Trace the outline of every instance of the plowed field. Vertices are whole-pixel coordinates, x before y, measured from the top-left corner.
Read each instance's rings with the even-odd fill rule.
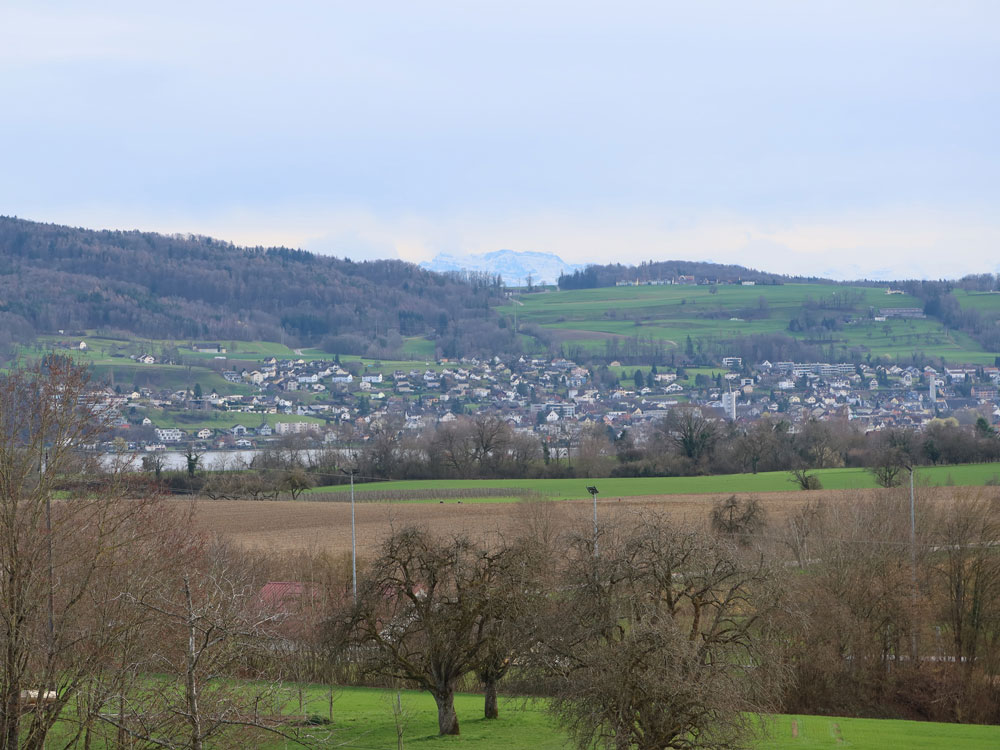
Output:
[[[357,503],[356,522],[359,554],[370,554],[392,529],[414,524],[426,526],[439,533],[464,533],[474,536],[513,532],[526,525],[547,524],[559,530],[575,527],[588,530],[593,522],[593,505],[588,501],[497,502],[461,502],[450,500],[443,503]],[[195,513],[196,524],[207,532],[220,534],[238,543],[255,549],[290,550],[323,550],[335,553],[349,551],[351,542],[350,503],[294,501],[259,502],[202,500],[197,503]],[[598,499],[598,523],[611,523],[617,515],[650,508],[666,513],[680,521],[704,523],[715,499],[729,495],[697,494]],[[755,495],[765,508],[772,522],[779,521],[812,499],[830,503],[847,502],[859,497],[878,497],[890,492],[907,492],[906,488],[891,490],[832,490],[760,493]],[[926,502],[947,501],[961,493],[986,493],[1000,502],[1000,487],[979,488],[925,487],[917,491],[917,507]]]

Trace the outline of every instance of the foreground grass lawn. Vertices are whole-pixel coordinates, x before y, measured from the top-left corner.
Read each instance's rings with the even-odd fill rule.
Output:
[[[1000,727],[891,720],[880,720],[814,716],[777,716],[770,737],[759,745],[762,750],[805,750],[840,747],[877,750],[881,748],[896,748],[912,750],[958,750],[1000,747]]]
[[[596,484],[602,498],[660,495],[797,491],[797,485],[791,481],[791,473],[782,471],[753,474],[738,474],[711,476],[644,478],[475,480],[421,480],[384,482],[356,485],[356,491],[363,492],[399,490],[467,489],[484,488],[515,488],[535,492],[549,499],[589,499],[586,489],[587,484]],[[918,467],[916,475],[917,484],[969,486],[984,486],[986,482],[1000,477],[1000,463]],[[814,472],[820,479],[823,489],[842,489],[873,488],[877,486],[874,477],[866,469],[820,469]],[[350,491],[346,485],[316,488],[313,492]],[[494,498],[486,500],[496,502],[513,501],[517,498]]]
[[[501,701],[500,719],[491,721],[483,720],[483,697],[479,695],[458,694],[455,700],[460,723],[461,735],[457,737],[438,737],[436,706],[430,694],[414,691],[400,691],[404,747],[457,746],[494,750],[530,750],[556,750],[566,747],[566,737],[538,704],[519,700]],[[380,750],[397,747],[396,726],[392,710],[392,702],[397,694],[393,691],[358,688],[344,688],[335,696],[333,732],[329,745],[368,750]],[[314,698],[306,709],[308,713],[326,716],[329,708],[327,693],[321,690],[310,695]]]
[[[1000,747],[1000,727],[889,720],[877,720],[834,717],[776,716],[770,726],[770,736],[759,743],[760,750],[805,750],[848,747],[860,750],[879,750],[886,748],[921,750],[977,750]],[[483,698],[479,695],[456,695],[456,708],[460,718],[461,736],[441,738],[437,735],[436,708],[429,694],[401,690],[403,747],[461,746],[476,750],[554,750],[568,747],[566,738],[551,717],[545,714],[540,703],[518,700],[501,701],[499,720],[489,722],[482,718]],[[391,707],[396,692],[361,688],[343,688],[336,694],[330,746],[375,750],[396,747],[396,727]],[[326,716],[329,710],[328,695],[323,688],[310,688],[307,713]]]

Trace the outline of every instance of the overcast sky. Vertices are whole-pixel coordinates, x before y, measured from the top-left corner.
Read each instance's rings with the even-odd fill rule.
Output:
[[[1000,270],[1000,7],[997,1],[814,2],[585,2],[256,2],[74,3],[4,0],[0,14],[0,214],[80,226],[207,234],[245,244],[284,244],[341,256],[427,259],[437,253],[479,253],[502,248],[551,252],[575,263],[681,258],[733,262],[772,271],[839,277],[934,277]]]

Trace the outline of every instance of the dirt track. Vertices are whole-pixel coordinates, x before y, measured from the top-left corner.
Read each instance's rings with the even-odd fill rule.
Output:
[[[291,501],[267,502],[203,500],[196,505],[195,522],[204,531],[216,532],[251,548],[281,550],[323,550],[336,553],[350,551],[350,506],[346,503]],[[392,529],[413,524],[423,525],[442,533],[466,533],[474,535],[510,532],[525,524],[545,521],[560,529],[578,525],[588,528],[592,521],[592,504],[588,501],[549,501],[537,503],[461,503],[451,499],[445,503],[360,503],[355,506],[359,552],[369,554]],[[697,523],[704,522],[714,501],[724,495],[672,495],[598,499],[598,517],[606,522],[617,514],[640,508],[657,508],[681,520]],[[822,490],[811,492],[777,492],[756,494],[772,520],[779,520],[813,499],[842,503],[858,496],[874,496],[886,490]],[[943,488],[919,488],[918,501],[945,499],[960,491],[998,493],[997,488]]]

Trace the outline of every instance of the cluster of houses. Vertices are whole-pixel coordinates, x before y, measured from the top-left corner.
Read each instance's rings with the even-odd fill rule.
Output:
[[[847,419],[867,431],[898,427],[921,427],[935,417],[968,410],[987,416],[992,423],[1000,422],[1000,368],[873,367],[848,363],[763,362],[750,365],[738,357],[725,357],[720,368],[698,368],[694,374],[670,369],[649,372],[640,378],[599,373],[564,358],[547,359],[524,357],[504,361],[499,358],[443,360],[420,367],[392,371],[320,361],[266,359],[253,369],[223,371],[225,380],[251,387],[249,393],[224,395],[214,392],[197,397],[190,391],[156,392],[146,389],[114,396],[122,428],[147,427],[144,438],[128,441],[148,450],[192,442],[215,448],[249,448],[288,434],[333,442],[340,426],[349,424],[360,437],[389,420],[402,429],[420,430],[455,421],[459,414],[489,412],[502,415],[515,430],[534,433],[549,441],[570,440],[589,423],[621,428],[661,420],[671,407],[684,403],[705,407],[723,419],[748,423],[768,414],[779,415],[794,428],[809,420]],[[201,410],[213,416],[203,422],[227,423],[225,429],[187,429],[159,425],[149,416]],[[630,367],[615,372],[631,373]]]

